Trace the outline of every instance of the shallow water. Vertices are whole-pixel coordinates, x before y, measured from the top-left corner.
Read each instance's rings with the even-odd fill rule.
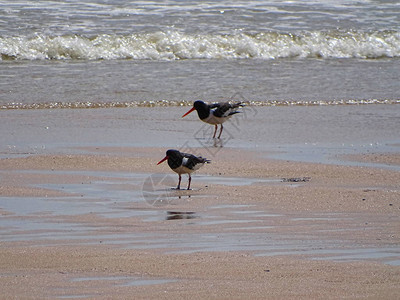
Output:
[[[193,151],[212,160],[226,148],[240,148],[268,154],[275,158],[313,162],[349,164],[363,164],[343,161],[341,156],[347,154],[355,154],[377,152],[398,152],[400,141],[397,131],[400,125],[400,105],[378,105],[296,106],[273,106],[269,107],[245,106],[240,113],[225,123],[221,140],[211,140],[213,127],[200,121],[195,114],[180,118],[187,111],[187,107],[149,107],[93,109],[68,109],[8,110],[0,110],[0,133],[3,142],[0,146],[0,158],[15,157],[39,154],[70,153],[88,153],[83,149],[109,147],[154,147],[173,148],[189,153]],[[369,165],[381,167],[398,168],[395,166]]]
[[[205,195],[201,189],[190,191],[174,191],[168,195],[168,201],[159,202],[165,190],[157,189],[154,195],[158,198],[151,201],[138,190],[149,174],[134,174],[110,172],[87,172],[91,177],[104,179],[85,184],[40,184],[35,186],[75,194],[68,197],[38,197],[34,198],[2,197],[0,206],[3,212],[0,225],[0,241],[5,242],[22,242],[34,245],[62,245],[67,244],[90,245],[111,245],[131,249],[161,249],[168,253],[189,253],[209,251],[248,251],[260,256],[299,255],[314,259],[325,259],[339,261],[348,261],[371,260],[399,266],[400,256],[400,247],[355,238],[355,234],[361,230],[371,230],[386,220],[374,219],[374,227],[367,225],[371,220],[365,214],[325,213],[304,214],[300,213],[273,213],[260,209],[257,205],[229,204],[214,205],[198,211],[180,209],[187,206],[188,201],[200,201]],[[273,180],[245,179],[241,185],[262,184],[275,184],[289,185],[293,183]],[[199,184],[215,179],[210,176],[194,176]],[[220,177],[216,184],[236,183],[236,179]],[[132,224],[146,224],[146,230],[131,230]],[[125,180],[136,188],[128,189]],[[124,284],[139,284],[135,280]],[[163,230],[167,221],[169,231]],[[159,284],[152,281],[146,284]],[[76,172],[80,175],[86,172]]]
[[[163,284],[174,282],[178,281],[177,280],[169,279],[146,279],[133,277],[119,276],[109,276],[105,277],[81,277],[72,279],[73,282],[92,281],[106,281],[115,282],[120,286],[142,286],[146,285]]]
[[[351,103],[398,102],[400,98],[398,81],[400,65],[400,59],[361,60],[357,59],[323,60],[311,58],[306,60],[293,59],[285,60],[192,60],[168,62],[129,61],[43,62],[0,62],[1,78],[0,87],[3,92],[0,101],[0,109],[21,108],[49,108],[110,107],[168,105],[176,106],[200,99],[207,102],[220,101],[248,101],[267,105],[316,103],[329,104]]]

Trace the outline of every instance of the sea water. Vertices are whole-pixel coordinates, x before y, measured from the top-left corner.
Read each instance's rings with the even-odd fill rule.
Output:
[[[184,1],[177,0],[131,1],[114,0],[14,1],[2,0],[0,4],[0,108],[49,108],[112,107],[168,105],[186,105],[197,99],[208,101],[238,100],[260,105],[299,104],[399,103],[400,53],[400,5],[398,1],[362,1],[346,0],[304,1]]]

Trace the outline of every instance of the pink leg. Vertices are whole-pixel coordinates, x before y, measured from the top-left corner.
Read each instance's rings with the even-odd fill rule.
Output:
[[[191,175],[189,173],[188,176],[189,174],[189,179],[188,186],[187,190],[190,190],[191,179]]]
[[[215,124],[215,129],[213,137],[214,140],[216,135],[217,129],[217,124]]]
[[[220,132],[218,138],[219,139],[220,139],[223,129],[223,125],[221,124]]]
[[[179,173],[179,180],[177,188],[178,191],[180,188],[181,180],[181,176]]]

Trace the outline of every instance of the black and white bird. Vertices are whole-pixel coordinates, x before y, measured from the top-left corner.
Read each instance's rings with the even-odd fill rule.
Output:
[[[182,117],[182,118],[186,116],[195,110],[197,111],[199,117],[202,121],[215,126],[215,130],[213,136],[214,140],[216,135],[218,124],[222,125],[221,126],[220,131],[218,138],[220,138],[223,130],[223,124],[227,120],[233,115],[239,113],[238,108],[245,105],[240,102],[233,104],[227,102],[219,103],[207,104],[199,100],[194,102],[194,106],[186,113]]]
[[[166,156],[160,161],[156,164],[158,165],[166,160],[170,168],[179,175],[179,180],[178,185],[176,189],[180,190],[181,178],[181,174],[188,174],[189,178],[188,185],[187,189],[190,190],[191,178],[191,173],[197,170],[206,163],[210,163],[210,161],[205,158],[195,156],[195,155],[184,153],[182,153],[177,150],[170,149],[166,151]]]

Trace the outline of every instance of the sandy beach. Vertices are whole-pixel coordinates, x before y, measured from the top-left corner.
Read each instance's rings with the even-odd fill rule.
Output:
[[[1,226],[2,238],[0,252],[2,299],[66,298],[91,299],[129,298],[226,299],[281,299],[340,298],[395,299],[400,296],[400,234],[399,172],[377,168],[332,165],[268,159],[250,150],[226,148],[216,154],[212,163],[203,167],[193,178],[193,191],[174,191],[169,189],[176,184],[177,178],[166,165],[157,166],[156,161],[164,155],[164,148],[97,147],[81,149],[81,154],[30,155],[0,159],[1,179]],[[372,162],[385,158],[385,163],[398,165],[399,153],[384,155],[357,155],[350,159]],[[183,187],[188,183],[184,177]]]

